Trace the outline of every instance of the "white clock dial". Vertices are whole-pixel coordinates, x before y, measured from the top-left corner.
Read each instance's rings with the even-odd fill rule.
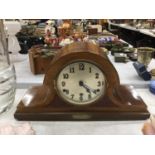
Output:
[[[82,105],[89,104],[94,102],[99,99],[103,94],[104,96],[105,88],[105,77],[103,73],[97,66],[92,63],[83,61],[77,61],[79,62],[75,62],[68,65],[59,73],[57,80],[57,90],[60,96],[66,101],[73,104]]]

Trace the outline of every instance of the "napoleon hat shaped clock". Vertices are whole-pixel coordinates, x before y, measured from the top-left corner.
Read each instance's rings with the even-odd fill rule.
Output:
[[[120,85],[119,77],[116,70],[108,58],[104,50],[97,45],[89,42],[75,42],[71,44],[66,46],[59,50],[55,57],[52,61],[45,75],[43,83],[41,86],[32,87],[32,88],[28,90],[20,102],[14,115],[16,119],[21,120],[61,120],[59,121],[68,120],[130,120],[145,119],[149,117],[149,113],[145,104],[141,98],[136,92],[132,86],[128,86]]]

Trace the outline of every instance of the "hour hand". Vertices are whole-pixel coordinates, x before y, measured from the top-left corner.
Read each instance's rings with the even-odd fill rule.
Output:
[[[90,90],[87,86],[86,88],[86,85],[84,85],[83,81],[79,81],[79,86],[81,86],[85,88],[88,93],[90,93]]]
[[[79,85],[85,88],[88,93],[94,92],[92,93],[96,94],[96,90],[93,89],[86,85],[83,81],[79,81]]]

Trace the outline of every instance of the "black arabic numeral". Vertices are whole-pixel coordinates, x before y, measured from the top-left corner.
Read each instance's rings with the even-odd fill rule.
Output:
[[[83,101],[83,93],[80,93],[79,96],[80,101]]]
[[[68,95],[69,94],[69,90],[67,89],[63,89],[63,92],[67,94]]]
[[[93,72],[92,71],[91,67],[89,67],[89,73]]]
[[[98,81],[97,84],[98,87],[102,86],[101,85],[101,81]]]
[[[83,63],[79,63],[79,70],[84,70],[85,67]]]
[[[62,84],[62,86],[63,88],[66,84],[63,80],[61,84]]]
[[[69,78],[69,74],[65,73],[64,75],[63,73],[63,78],[66,79],[68,79]]]
[[[100,78],[99,77],[99,73],[96,73],[95,76],[96,79]]]
[[[71,98],[73,99],[74,98],[74,94],[71,94]]]
[[[91,99],[91,94],[88,94],[88,99]]]
[[[71,67],[70,69],[70,73],[74,73],[75,72],[74,67]]]

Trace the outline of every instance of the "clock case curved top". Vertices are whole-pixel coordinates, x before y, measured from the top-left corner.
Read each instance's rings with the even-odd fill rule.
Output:
[[[149,117],[149,113],[148,112],[145,104],[141,98],[136,93],[132,86],[126,86],[120,85],[119,77],[117,71],[109,60],[104,50],[97,45],[89,42],[75,42],[60,49],[48,68],[44,78],[43,85],[31,88],[27,92],[20,102],[18,106],[14,116],[19,120],[124,120],[145,119]],[[80,60],[94,63],[97,66],[102,70],[106,78],[106,91],[103,97],[100,98],[97,102],[87,105],[83,105],[81,106],[77,105],[69,104],[62,100],[57,93],[56,88],[55,82],[60,71],[68,64]]]

